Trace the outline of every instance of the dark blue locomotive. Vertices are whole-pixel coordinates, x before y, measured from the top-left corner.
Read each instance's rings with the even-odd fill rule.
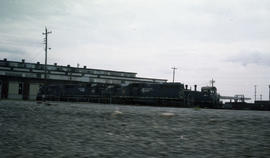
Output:
[[[82,101],[102,103],[127,104],[162,106],[187,107],[201,106],[199,107],[220,108],[219,96],[216,92],[216,87],[203,87],[201,91],[194,90],[194,91],[189,90],[181,83],[134,83],[127,85],[122,85],[99,83],[90,83],[86,84],[66,84],[50,85],[46,85],[40,88],[37,98],[37,100],[77,101]]]

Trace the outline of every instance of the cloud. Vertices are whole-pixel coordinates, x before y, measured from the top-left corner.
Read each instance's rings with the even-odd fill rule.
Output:
[[[2,54],[3,53],[18,54],[22,54],[22,55],[27,53],[24,51],[24,50],[16,48],[12,48],[8,47],[9,48],[5,47],[1,47],[0,45],[0,53]]]
[[[241,53],[240,53],[234,56],[232,56],[228,59],[226,61],[235,63],[239,63],[243,65],[244,66],[246,66],[250,64],[262,65],[263,66],[269,66],[270,68],[270,53],[264,53],[257,51],[246,51]]]
[[[23,49],[14,47],[9,47],[1,46],[0,44],[0,50],[1,58],[7,58],[8,60],[12,60],[19,61],[27,56],[27,52]]]
[[[30,17],[43,18],[47,16],[58,15],[65,13],[65,3],[61,0],[55,1],[51,0],[45,1],[39,0],[19,1],[12,0],[10,1],[1,1],[0,4],[0,11],[1,19],[8,19],[25,20],[25,18]]]
[[[253,84],[255,77],[261,79],[260,83],[269,82],[270,60],[269,50],[270,32],[270,23],[269,19],[270,13],[270,0],[264,0],[257,1],[251,0],[229,0],[216,2],[212,0],[166,0],[112,0],[108,1],[104,0],[46,0],[29,0],[25,1],[15,0],[0,0],[0,57],[19,61],[23,58],[27,61],[44,61],[43,31],[45,26],[54,33],[49,35],[49,46],[53,49],[49,51],[48,58],[49,63],[57,62],[64,65],[68,64],[75,65],[79,63],[88,67],[137,72],[139,76],[172,79],[172,66],[178,67],[176,78],[189,84],[196,84],[200,81],[207,81],[213,77],[217,79],[217,84],[235,83],[235,79],[242,80],[231,86],[236,87],[243,83]],[[236,68],[237,64],[247,65],[252,64],[247,68],[240,66]],[[241,50],[261,50],[259,51],[251,51],[241,52]],[[259,71],[257,65],[265,66]],[[231,87],[227,87],[228,91],[234,93]]]

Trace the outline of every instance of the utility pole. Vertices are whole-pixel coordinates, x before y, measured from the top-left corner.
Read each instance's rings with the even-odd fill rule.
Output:
[[[212,77],[212,80],[210,82],[212,87],[214,87],[214,84],[215,82]]]
[[[175,67],[170,68],[173,69],[173,82],[174,84],[175,76],[175,70],[178,68]]]
[[[269,102],[270,100],[270,84],[269,86]]]
[[[48,34],[51,34],[53,32],[49,31],[48,33],[46,26],[45,28],[45,32],[41,34],[45,35],[44,41],[45,43],[44,42],[45,46],[45,69],[44,67],[45,73],[45,77],[44,78],[46,82],[47,78],[47,56],[48,42]]]
[[[255,96],[255,100],[256,102],[256,98],[257,88],[256,90],[257,86],[258,85],[254,85],[255,91],[254,98]]]
[[[260,94],[260,99],[262,102],[262,94]]]

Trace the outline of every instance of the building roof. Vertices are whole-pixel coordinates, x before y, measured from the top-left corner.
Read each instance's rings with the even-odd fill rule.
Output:
[[[117,71],[97,69],[90,69],[85,66],[82,68],[76,67],[72,67],[69,65],[65,66],[59,65],[58,66],[56,62],[54,65],[47,65],[47,74],[50,76],[46,79],[59,80],[66,80],[84,82],[101,82],[110,83],[114,82],[119,84],[125,81],[126,83],[135,82],[168,82],[164,79],[148,78],[136,77],[137,73],[131,72]],[[21,62],[15,61],[9,61],[5,58],[4,60],[0,60],[0,75],[9,76],[14,76],[28,78],[35,78],[44,79],[45,64],[40,64],[40,62],[34,63],[25,62],[24,58]]]

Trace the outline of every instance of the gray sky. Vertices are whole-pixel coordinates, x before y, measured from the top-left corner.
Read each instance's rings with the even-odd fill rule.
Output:
[[[29,62],[44,62],[43,37],[44,27],[47,26],[53,33],[49,35],[49,45],[50,49],[48,60],[50,64],[56,62],[61,65],[69,65],[76,66],[78,62],[81,66],[86,65],[91,68],[137,72],[139,77],[151,77],[172,80],[172,66],[177,67],[176,76],[176,81],[191,85],[197,84],[199,87],[209,85],[209,81],[214,77],[219,93],[225,95],[244,94],[248,97],[254,98],[254,85],[258,86],[257,95],[263,94],[263,99],[268,99],[268,87],[270,80],[270,0],[199,0],[88,0],[0,0],[0,52],[1,58],[8,58],[8,60],[19,60],[24,59]]]

